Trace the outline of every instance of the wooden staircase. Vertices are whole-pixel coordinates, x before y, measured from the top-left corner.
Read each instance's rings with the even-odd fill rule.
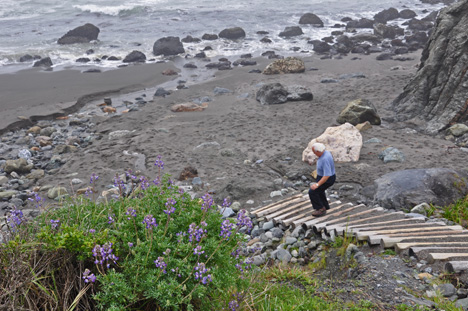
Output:
[[[444,269],[450,273],[456,273],[468,271],[468,231],[459,225],[449,226],[442,222],[426,222],[424,216],[418,217],[410,217],[402,212],[391,212],[381,207],[370,208],[363,204],[355,205],[338,201],[330,203],[330,208],[324,216],[316,217],[311,215],[313,209],[307,195],[298,194],[251,211],[251,214],[257,217],[263,217],[267,220],[288,227],[302,226],[305,230],[312,229],[317,235],[321,235],[325,239],[334,239],[345,234],[354,236],[358,241],[365,241],[370,245],[379,245],[384,248],[393,248],[398,254],[407,249],[410,256],[425,260],[429,263],[444,262]]]

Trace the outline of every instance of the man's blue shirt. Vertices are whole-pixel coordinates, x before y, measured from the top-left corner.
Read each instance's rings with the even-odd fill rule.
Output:
[[[325,150],[321,157],[318,159],[317,164],[317,175],[322,176],[331,176],[335,175],[335,167],[333,157],[329,151]]]

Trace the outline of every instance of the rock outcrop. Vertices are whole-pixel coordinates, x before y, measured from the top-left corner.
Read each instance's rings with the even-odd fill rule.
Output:
[[[336,162],[355,162],[359,160],[360,152],[362,145],[362,136],[358,129],[356,129],[351,123],[346,123],[340,126],[327,128],[323,134],[309,142],[308,146],[304,150],[302,156],[302,161],[306,162],[312,165],[316,162],[317,158],[312,151],[312,145],[317,142],[325,145],[327,150],[331,152]]]
[[[93,40],[97,40],[100,30],[99,28],[92,24],[88,23],[78,27],[68,32],[57,41],[57,43],[63,45],[67,44],[84,43],[88,43]]]
[[[313,13],[307,13],[300,17],[299,24],[307,24],[311,25],[315,27],[323,27],[324,25],[323,21],[315,14]]]
[[[415,118],[423,121],[420,130],[430,134],[435,134],[446,129],[453,124],[467,122],[468,115],[468,75],[466,75],[468,68],[468,37],[465,32],[468,27],[468,1],[464,0],[442,10],[437,19],[435,28],[429,39],[428,43],[423,51],[419,70],[404,90],[392,103],[397,119],[401,121]]]
[[[146,61],[146,57],[145,54],[139,51],[134,50],[125,57],[123,61],[125,63],[141,62],[145,62]]]
[[[373,203],[389,209],[397,209],[395,210],[409,209],[423,202],[432,203],[439,206],[446,206],[465,196],[468,192],[468,171],[457,171],[446,168],[432,168],[428,169],[415,169],[392,172],[384,175],[375,181],[373,185],[363,191],[372,197]]]

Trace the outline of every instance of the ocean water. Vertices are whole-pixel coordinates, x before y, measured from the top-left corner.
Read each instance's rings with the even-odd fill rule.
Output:
[[[19,58],[26,54],[45,56],[50,56],[56,68],[62,68],[68,65],[81,66],[90,66],[76,64],[75,60],[80,57],[99,58],[105,55],[123,57],[135,49],[145,53],[148,59],[152,58],[152,46],[157,39],[167,36],[177,36],[182,38],[188,35],[199,38],[205,33],[217,34],[225,28],[238,26],[243,28],[247,35],[245,39],[238,42],[221,40],[184,44],[187,53],[193,55],[208,45],[214,49],[207,54],[211,57],[222,56],[232,56],[248,53],[258,56],[263,50],[278,50],[282,55],[293,54],[291,47],[298,47],[303,51],[312,50],[307,40],[324,38],[336,29],[330,28],[344,17],[359,18],[363,17],[371,18],[379,11],[392,7],[400,10],[406,8],[414,10],[420,19],[434,10],[439,10],[443,6],[424,4],[417,0],[368,0],[215,0],[55,0],[3,0],[0,9],[0,73],[13,71],[31,67],[33,63],[19,63]],[[68,31],[86,23],[91,23],[100,28],[99,40],[93,43],[60,46],[55,42]],[[316,13],[324,22],[326,27],[318,28],[302,25],[304,35],[290,39],[283,39],[277,36],[285,27],[298,25],[299,18],[306,12]],[[256,31],[269,31],[268,37],[274,42],[268,45],[258,41],[265,35],[257,35]],[[93,65],[103,67],[117,67],[116,62],[104,61]],[[90,48],[96,52],[92,56],[85,55]],[[392,23],[403,23],[402,19]]]

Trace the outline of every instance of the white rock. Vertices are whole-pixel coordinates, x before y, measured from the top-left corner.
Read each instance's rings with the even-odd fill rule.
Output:
[[[351,123],[345,123],[340,126],[327,128],[323,134],[309,142],[308,146],[304,150],[302,156],[302,160],[312,165],[317,161],[317,158],[312,151],[312,145],[317,142],[325,144],[327,150],[331,152],[334,158],[335,162],[355,162],[359,160],[360,152],[363,143],[361,133]]]

